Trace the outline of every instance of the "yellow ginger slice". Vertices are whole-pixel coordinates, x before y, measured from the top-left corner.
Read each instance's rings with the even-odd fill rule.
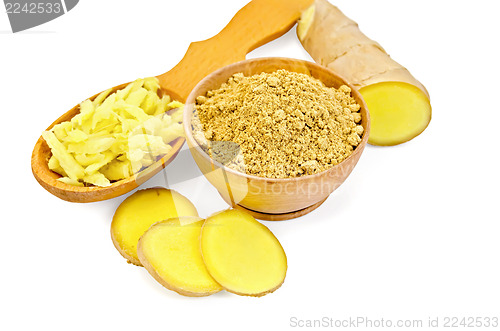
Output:
[[[85,168],[85,172],[87,175],[91,175],[97,172],[98,170],[106,165],[116,158],[117,155],[111,152],[111,151],[107,151],[103,153],[104,156],[102,160],[98,162],[94,163],[90,165]],[[107,182],[109,183],[109,179]]]
[[[84,141],[88,139],[88,134],[87,134],[81,130],[77,129],[73,129],[73,130],[68,132],[67,136],[64,141],[64,143],[79,143]]]
[[[57,179],[59,181],[67,184],[72,185],[83,187],[84,185],[84,184],[76,180],[74,180],[68,177],[61,177]]]
[[[104,160],[105,156],[104,154],[98,153],[94,154],[78,153],[79,154],[75,154],[75,158],[78,163],[84,167],[86,167],[92,164],[96,163],[101,162]]]
[[[84,182],[92,184],[96,186],[103,187],[109,186],[110,184],[109,180],[101,173],[97,172],[94,172],[94,173],[87,175],[83,177]]]
[[[371,120],[371,129],[369,138],[369,142],[374,145],[385,146],[395,145],[404,142],[408,141],[417,136],[427,128],[431,118],[431,106],[427,97],[420,89],[413,85],[407,83],[397,82],[383,82],[363,87],[360,91],[369,109]]]
[[[126,100],[126,104],[134,106],[139,107],[148,94],[148,91],[144,88],[141,87],[135,91],[130,93]]]
[[[269,229],[254,219],[251,215],[239,210],[228,210],[215,214],[208,218],[203,225],[201,237],[201,251],[206,266],[211,276],[226,290],[240,295],[255,296],[262,296],[272,292],[281,286],[285,279],[287,268],[287,261],[285,253],[280,243]]]
[[[105,166],[99,171],[106,176],[109,180],[119,180],[130,177],[133,173],[132,172],[132,167],[131,162],[127,159],[121,162],[119,159],[115,159]]]
[[[157,92],[150,91],[143,101],[141,105],[140,106],[144,111],[146,113],[149,115],[153,115],[156,109],[156,106],[160,103],[160,99],[157,94]]]
[[[138,256],[141,263],[156,280],[166,288],[186,296],[207,296],[220,291],[222,287],[211,277],[206,268],[200,250],[200,236],[203,220],[198,217],[181,217],[179,218],[172,218],[155,224],[141,236],[138,245]]]
[[[180,137],[184,137],[184,130],[182,124],[174,122],[174,123],[165,128],[161,129],[160,134],[162,136],[164,143],[169,143]]]
[[[155,93],[157,93],[158,89],[160,88],[159,81],[156,77],[148,77],[144,79],[144,81],[143,86],[149,91],[151,91]]]
[[[144,79],[139,78],[141,79],[136,79],[136,80],[129,84],[124,88],[116,92],[117,99],[121,99],[125,100],[130,94],[131,93],[137,90],[142,87],[144,83]]]
[[[115,139],[112,137],[94,137],[96,138],[91,138],[84,142],[68,144],[67,147],[68,152],[72,153],[85,154],[95,154],[107,151],[113,144]]]
[[[60,165],[71,179],[76,180],[83,177],[85,173],[84,169],[74,158],[66,149],[64,145],[58,140],[55,134],[51,131],[46,131],[41,134],[51,149],[53,156],[58,160]]]
[[[70,122],[63,122],[54,126],[52,130],[54,133],[56,138],[62,141],[67,137],[68,133],[68,131],[71,131],[72,129],[72,123]]]
[[[111,225],[111,236],[115,246],[122,256],[126,258],[130,263],[141,266],[141,264],[137,255],[137,246],[139,239],[150,226],[157,222],[170,218],[182,216],[198,216],[198,213],[194,205],[186,198],[175,191],[162,188],[152,188],[138,191],[137,191],[122,202],[115,212]]]
[[[102,101],[98,103],[94,103],[88,99],[80,103],[80,113],[76,115],[72,118],[70,122],[75,125],[84,127],[84,122],[88,122],[92,117],[95,111],[95,107],[99,106],[100,105]],[[87,133],[91,132],[90,131],[90,125],[85,125],[85,129],[87,129]],[[98,96],[105,95],[105,92],[103,92]]]
[[[53,154],[49,159],[48,164],[49,169],[59,174],[64,177],[67,177],[67,175],[60,165],[59,161],[57,159]]]
[[[104,91],[99,94],[92,102],[95,108],[102,104],[103,101],[107,98],[110,93],[111,95],[111,93],[113,89],[111,88],[109,89]],[[90,101],[89,99],[88,101]]]

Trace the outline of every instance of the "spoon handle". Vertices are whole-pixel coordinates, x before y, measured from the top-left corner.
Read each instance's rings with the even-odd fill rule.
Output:
[[[247,53],[260,46],[277,38],[285,33],[296,23],[302,12],[312,4],[313,0],[253,0],[237,12],[233,18],[222,31],[213,37],[203,41],[191,43],[184,57],[176,66],[166,73],[158,76],[162,88],[172,91],[181,97],[184,102],[195,85],[210,73],[226,65],[245,59]]]

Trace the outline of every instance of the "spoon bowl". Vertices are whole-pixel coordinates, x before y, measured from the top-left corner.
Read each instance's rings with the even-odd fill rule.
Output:
[[[90,186],[77,186],[64,183],[58,180],[61,176],[48,168],[48,161],[52,154],[50,148],[41,136],[35,145],[32,155],[31,163],[33,175],[42,187],[54,195],[64,200],[74,202],[94,202],[113,198],[126,193],[137,187],[149,179],[166,166],[173,160],[183,145],[185,140],[182,136],[170,143],[172,149],[166,154],[151,165],[143,170],[125,179],[117,181],[106,187]],[[62,122],[69,121],[80,112],[80,106],[76,105],[50,125],[47,130]],[[172,100],[183,100],[174,91],[161,87],[160,95],[169,95]],[[111,92],[115,92],[126,87],[128,83],[115,86]],[[100,94],[97,94],[88,99],[93,100]]]

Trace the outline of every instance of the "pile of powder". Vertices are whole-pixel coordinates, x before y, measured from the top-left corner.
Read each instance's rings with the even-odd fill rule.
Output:
[[[347,158],[360,143],[362,134],[360,107],[352,97],[350,88],[344,85],[337,89],[327,87],[320,81],[307,75],[283,70],[279,70],[271,73],[264,73],[247,77],[240,73],[234,75],[218,89],[207,92],[206,96],[199,96],[196,101],[193,129],[197,140],[212,156],[215,154],[224,160],[225,165],[250,174],[269,178],[287,178],[317,173],[332,167]]]

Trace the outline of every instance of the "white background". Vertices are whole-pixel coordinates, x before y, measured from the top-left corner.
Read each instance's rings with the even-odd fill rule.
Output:
[[[208,38],[220,30],[247,0],[175,1],[82,0],[71,12],[53,21],[19,34],[11,34],[6,13],[0,12],[0,94],[3,189],[1,227],[0,330],[194,330],[208,327],[212,330],[285,330],[293,327],[289,319],[348,319],[360,316],[372,319],[420,319],[454,317],[500,317],[499,221],[498,128],[500,110],[498,104],[500,69],[498,43],[500,2],[496,1],[457,1],[337,0],[334,4],[359,23],[362,30],[385,47],[394,59],[406,66],[430,90],[434,117],[426,132],[408,143],[388,148],[368,146],[351,176],[318,210],[298,219],[279,223],[264,222],[275,233],[287,253],[289,266],[286,281],[279,291],[261,298],[242,297],[224,292],[204,298],[185,298],[160,286],[144,269],[127,264],[114,247],[108,234],[113,213],[127,195],[103,202],[86,204],[67,203],[49,194],[35,181],[30,168],[31,150],[42,131],[58,116],[88,96],[125,81],[166,72],[181,59],[190,42]],[[228,207],[202,175],[187,152],[165,169],[170,182],[194,178],[171,186],[194,202],[203,217]],[[278,56],[310,59],[297,40],[294,27],[287,35],[251,53],[247,57]],[[162,172],[140,188],[165,184]]]

